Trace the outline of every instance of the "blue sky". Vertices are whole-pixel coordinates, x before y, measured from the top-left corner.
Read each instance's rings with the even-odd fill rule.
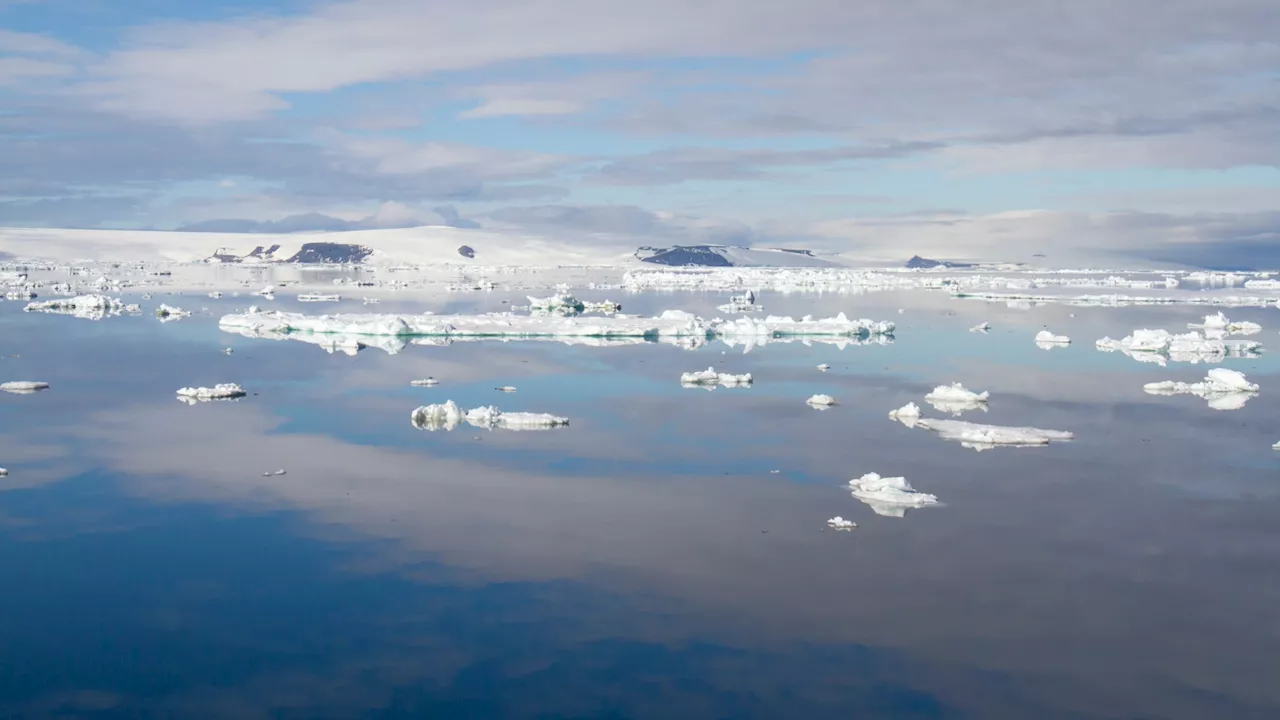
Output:
[[[1201,254],[1225,247],[1239,254],[1280,239],[1280,42],[1280,5],[1271,0],[1006,1],[686,0],[473,0],[465,4],[408,0],[184,2],[159,0],[0,0],[0,225],[161,228],[225,226],[254,229],[291,216],[319,212],[323,228],[386,227],[450,222],[555,234],[584,242],[794,244],[886,256],[919,252],[972,257],[1042,251]]]

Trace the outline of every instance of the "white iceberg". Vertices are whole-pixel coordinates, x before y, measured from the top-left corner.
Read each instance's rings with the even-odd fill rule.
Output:
[[[868,505],[878,515],[893,517],[904,517],[907,510],[938,504],[937,496],[930,494],[918,492],[902,477],[882,477],[876,473],[869,473],[861,477],[850,481],[849,485],[853,496]]]
[[[162,322],[167,321],[179,320],[191,316],[190,312],[165,304],[161,304],[156,310],[156,315]]]
[[[889,417],[900,422],[910,428],[915,426],[921,415],[920,408],[913,402],[911,402],[889,413]]]
[[[806,401],[806,403],[819,409],[825,409],[838,404],[834,397],[824,394],[815,394]]]
[[[943,439],[960,442],[964,447],[980,451],[997,447],[1025,447],[1046,445],[1052,442],[1072,440],[1075,434],[1067,431],[1049,430],[1030,427],[1021,427],[988,425],[958,420],[920,418],[914,422],[914,427],[934,432],[940,435]]]
[[[1071,341],[1069,337],[1061,335],[1056,335],[1051,332],[1046,330],[1041,330],[1035,337],[1035,341],[1037,345],[1045,349],[1051,348],[1057,346],[1069,344]]]
[[[528,296],[530,311],[549,313],[574,314],[581,313],[585,308],[585,304],[574,296],[569,294],[558,294],[543,298]]]
[[[411,386],[420,386],[425,387],[438,385],[438,381],[431,377],[423,379],[410,380]]]
[[[986,411],[989,397],[989,392],[976,393],[967,389],[960,383],[938,386],[923,398],[939,411],[958,415],[966,411],[980,409]]]
[[[30,394],[48,389],[50,386],[48,382],[32,381],[10,381],[0,384],[0,391],[8,392],[14,394]]]
[[[1232,322],[1220,311],[1215,314],[1205,316],[1202,324],[1188,324],[1188,328],[1203,329],[1207,331],[1216,331],[1230,335],[1249,335],[1261,332],[1262,328],[1258,323],[1246,321]]]
[[[1108,352],[1119,351],[1130,357],[1143,362],[1153,362],[1164,366],[1167,361],[1197,363],[1218,363],[1229,357],[1248,358],[1258,357],[1262,347],[1260,342],[1249,340],[1231,340],[1209,337],[1194,330],[1186,333],[1174,334],[1162,329],[1139,329],[1119,341],[1106,336],[1096,341],[1095,346],[1100,351]]]
[[[504,412],[493,406],[483,406],[464,412],[451,400],[441,404],[434,404],[418,407],[411,414],[411,423],[415,428],[432,431],[439,430],[452,430],[464,422],[473,426],[487,429],[528,430],[543,430],[566,426],[570,423],[568,418],[542,413],[514,412]]]
[[[301,302],[340,302],[341,296],[337,294],[326,294],[304,293],[298,295],[296,299]]]
[[[844,519],[840,516],[835,516],[827,521],[828,526],[838,531],[849,531],[856,527],[856,523],[852,521]]]
[[[984,321],[984,322],[970,328],[970,332],[973,332],[985,334],[989,331],[991,326],[989,322]]]
[[[33,302],[25,306],[24,311],[71,315],[80,318],[97,320],[126,313],[137,313],[140,308],[135,304],[127,304],[118,299],[102,295],[83,295],[75,297]]]
[[[718,385],[729,387],[737,387],[750,385],[754,382],[750,373],[742,374],[717,373],[713,367],[709,367],[704,371],[689,372],[681,374],[680,383],[685,386],[705,386],[714,387]]]
[[[1259,391],[1259,386],[1248,381],[1244,375],[1237,371],[1224,368],[1214,368],[1209,370],[1204,380],[1197,383],[1166,381],[1145,384],[1143,390],[1149,394],[1164,395],[1190,394],[1205,399],[1211,408],[1217,410],[1233,410],[1242,408],[1247,400]]]
[[[816,366],[820,371],[825,372],[829,370],[831,365],[824,363]]]
[[[240,398],[248,394],[240,385],[232,383],[218,384],[211,388],[207,387],[185,387],[177,390],[177,396],[182,400],[191,404],[208,401]]]

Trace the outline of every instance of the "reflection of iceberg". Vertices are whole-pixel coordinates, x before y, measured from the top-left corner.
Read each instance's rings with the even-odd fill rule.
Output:
[[[687,387],[704,387],[713,388],[718,385],[728,387],[750,386],[753,382],[752,374],[747,373],[743,374],[717,373],[713,367],[708,367],[707,370],[688,373],[683,373],[680,380],[681,384]]]
[[[1047,445],[1051,442],[1071,440],[1074,436],[1072,432],[1025,427],[1015,427],[987,425],[958,420],[919,418],[911,426],[935,432],[945,439],[960,442],[962,446],[980,451],[997,447],[1022,447]]]
[[[120,300],[101,295],[83,295],[75,297],[34,302],[30,303],[23,309],[27,312],[39,312],[70,315],[81,318],[97,320],[126,313],[139,312],[139,305],[127,304]]]
[[[237,384],[231,383],[222,383],[211,388],[205,387],[188,387],[180,388],[177,392],[178,399],[191,403],[240,398],[247,394],[245,390]]]
[[[221,329],[251,337],[303,339],[323,346],[331,344],[305,338],[309,336],[336,336],[344,338],[337,349],[376,344],[365,338],[414,338],[433,342],[493,339],[550,339],[559,341],[608,340],[670,342],[694,347],[714,338],[737,341],[747,345],[762,344],[780,339],[825,340],[850,343],[869,337],[890,337],[894,329],[893,323],[849,319],[843,314],[826,319],[773,317],[757,320],[744,317],[736,320],[704,319],[683,311],[668,311],[655,318],[620,316],[597,318],[546,316],[520,316],[509,313],[478,315],[313,315],[252,309],[248,313],[226,315],[219,320]]]
[[[903,477],[882,477],[875,473],[868,473],[860,478],[851,480],[849,484],[853,496],[868,505],[878,515],[893,517],[904,517],[908,509],[918,508],[938,504],[937,496],[916,491]]]
[[[543,430],[566,426],[570,423],[567,418],[541,413],[515,412],[503,412],[492,406],[483,406],[464,412],[451,400],[441,404],[435,404],[418,407],[411,414],[411,422],[415,428],[433,431],[438,430],[452,430],[464,422],[473,426],[487,429],[530,430]]]
[[[1209,370],[1205,379],[1197,383],[1188,383],[1168,381],[1144,384],[1144,392],[1155,395],[1165,395],[1190,394],[1207,400],[1210,408],[1217,410],[1234,410],[1242,408],[1249,399],[1258,392],[1259,386],[1248,381],[1242,373],[1224,368],[1214,368]]]
[[[1197,331],[1175,334],[1162,329],[1140,329],[1118,341],[1105,336],[1094,343],[1098,350],[1106,352],[1119,351],[1132,358],[1145,362],[1153,362],[1163,366],[1166,361],[1197,363],[1217,363],[1229,357],[1252,358],[1258,357],[1262,346],[1260,342],[1249,340],[1230,340],[1205,336]]]
[[[960,383],[954,383],[950,385],[938,386],[925,396],[925,400],[939,411],[957,415],[969,410],[981,409],[986,412],[989,392],[976,393],[967,389]]]

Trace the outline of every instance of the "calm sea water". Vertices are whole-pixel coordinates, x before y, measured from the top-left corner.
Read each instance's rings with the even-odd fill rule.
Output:
[[[899,322],[896,343],[881,347],[772,344],[745,354],[715,342],[694,352],[663,345],[593,348],[545,342],[484,342],[331,355],[305,342],[254,340],[219,332],[216,319],[245,300],[158,296],[154,299],[210,312],[167,325],[148,315],[96,321],[21,313],[21,302],[0,303],[0,380],[48,380],[53,389],[30,396],[0,394],[0,565],[0,717],[777,718],[1280,718],[1280,457],[1280,353],[1225,363],[1263,386],[1241,411],[1218,412],[1196,397],[1148,397],[1140,387],[1151,380],[1203,378],[1206,365],[1152,366],[1093,350],[1093,340],[1143,327],[1181,328],[1204,313],[1194,308],[1014,308],[927,295],[761,296],[767,312],[857,315]],[[935,384],[954,381],[993,393],[989,413],[966,413],[964,420],[1075,431],[1073,443],[979,453],[888,420],[887,411],[920,399]],[[547,432],[417,431],[408,420],[414,406],[443,400],[570,416],[571,427]],[[902,476],[945,503],[897,518],[877,516],[842,486],[871,471]],[[377,309],[460,311],[498,308],[502,294],[385,302]],[[684,390],[678,374],[707,367],[756,375],[751,389]],[[252,394],[241,401],[185,405],[173,399],[176,387],[238,381]],[[722,295],[623,296],[628,312],[677,308],[709,313]],[[1264,344],[1276,345],[1277,311],[1229,310],[1231,317],[1262,322]],[[1074,337],[1071,348],[1040,351],[1030,340],[1043,327]],[[842,404],[822,413],[803,402],[822,391]],[[859,523],[852,533],[826,529],[835,514]],[[966,330],[984,318],[995,326],[987,337]],[[432,375],[441,385],[411,388],[409,380]]]

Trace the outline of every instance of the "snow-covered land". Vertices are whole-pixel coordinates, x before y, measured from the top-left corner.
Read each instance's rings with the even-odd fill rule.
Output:
[[[1217,410],[1233,410],[1242,408],[1247,401],[1259,391],[1259,386],[1248,381],[1244,374],[1237,371],[1224,368],[1211,368],[1202,382],[1192,383],[1169,381],[1155,382],[1144,385],[1144,392],[1155,395],[1167,395],[1190,394],[1207,400],[1210,408]]]
[[[495,429],[520,430],[545,430],[569,425],[569,418],[543,413],[515,412],[504,412],[493,406],[482,406],[463,412],[453,400],[443,403],[420,406],[411,413],[411,423],[416,428],[424,430],[452,430],[464,422],[473,426],[491,430]]]
[[[918,508],[938,504],[938,498],[934,495],[920,492],[915,490],[904,477],[883,477],[876,473],[869,473],[848,483],[854,497],[867,505],[877,514],[890,517],[904,517],[908,509]]]

